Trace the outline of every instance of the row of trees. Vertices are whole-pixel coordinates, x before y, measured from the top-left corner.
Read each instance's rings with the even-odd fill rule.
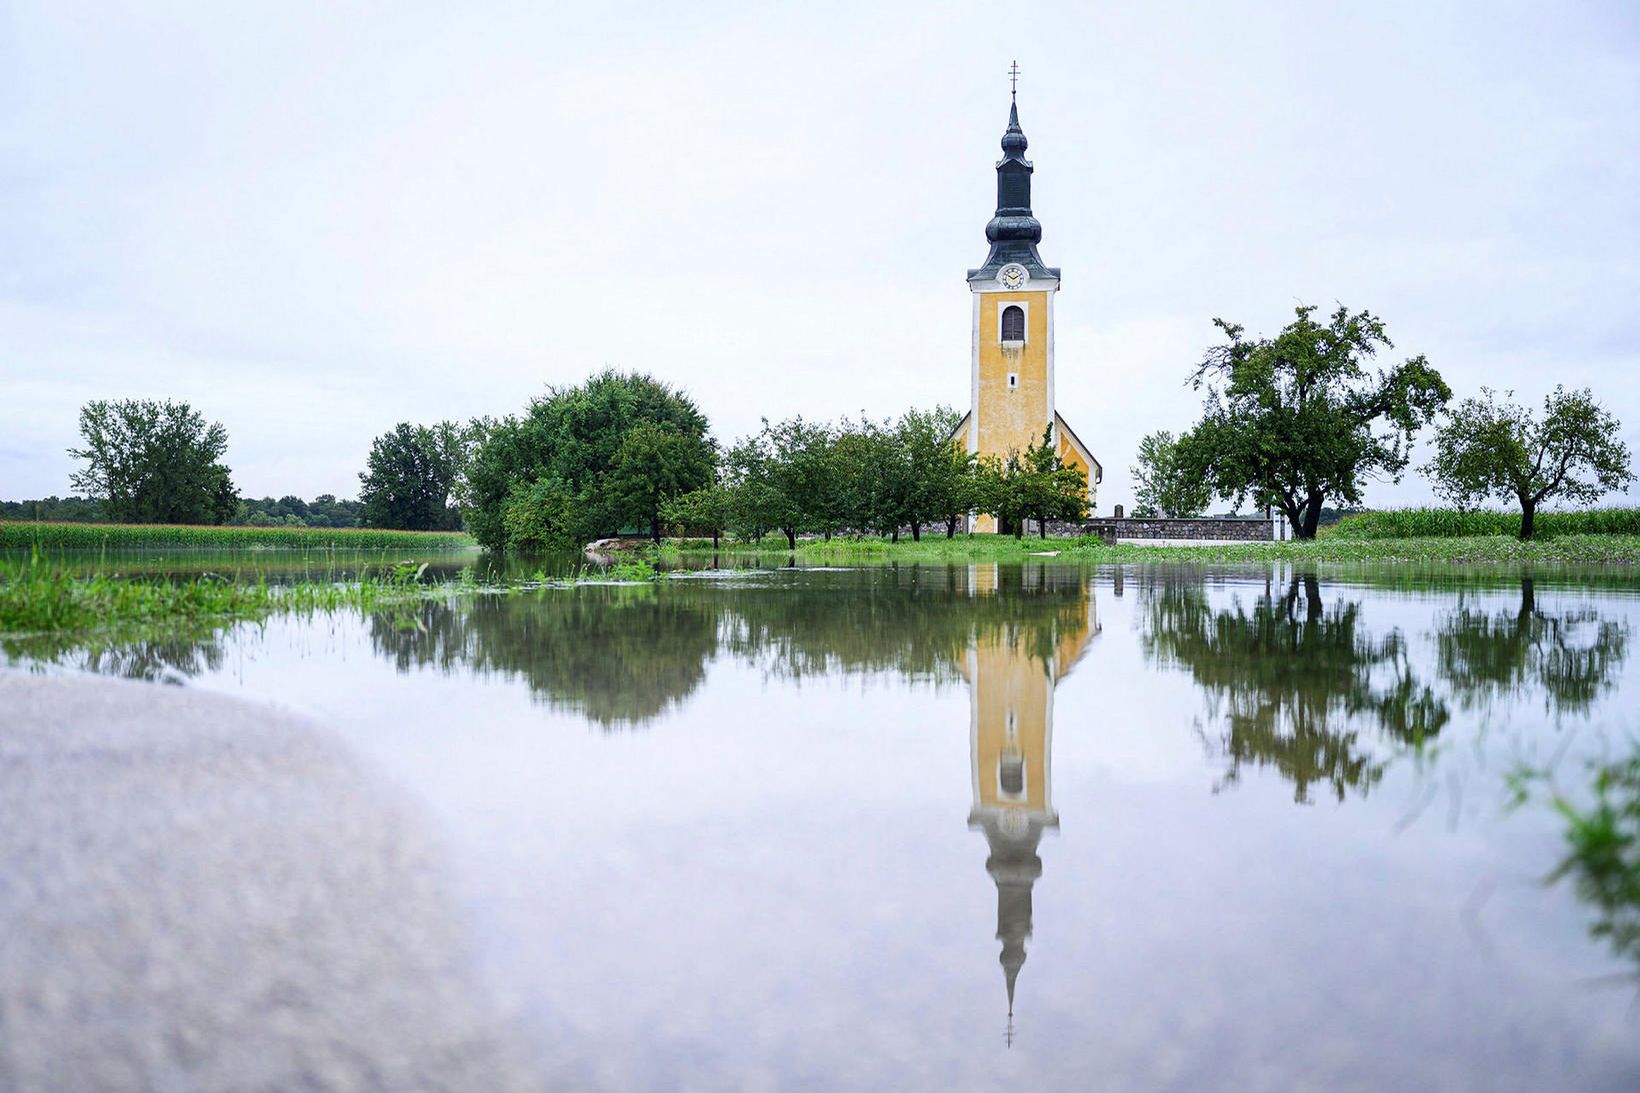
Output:
[[[1064,466],[1050,437],[1005,458],[976,458],[950,442],[960,415],[946,408],[908,412],[897,420],[814,422],[798,417],[771,423],[722,452],[709,434],[705,417],[688,397],[647,376],[606,372],[577,387],[552,388],[520,417],[476,424],[462,499],[468,524],[483,544],[494,547],[536,548],[565,546],[640,528],[658,540],[667,527],[718,538],[726,529],[751,540],[778,531],[794,546],[798,535],[870,530],[897,538],[902,528],[918,539],[926,527],[940,523],[951,535],[964,512],[994,512],[1017,530],[1028,517],[1042,523],[1085,516],[1086,480],[1079,471]]]
[[[1143,438],[1133,470],[1138,514],[1182,516],[1201,513],[1214,497],[1281,510],[1299,538],[1313,538],[1327,500],[1359,506],[1365,481],[1376,476],[1398,481],[1408,464],[1414,435],[1446,409],[1453,392],[1421,354],[1387,370],[1368,368],[1379,350],[1393,348],[1382,321],[1370,313],[1338,307],[1325,323],[1316,320],[1313,306],[1299,306],[1294,320],[1274,338],[1248,339],[1240,325],[1214,320],[1229,341],[1210,350],[1192,375],[1193,385],[1206,392],[1203,417],[1180,437],[1161,430]],[[1521,538],[1531,538],[1535,510],[1548,499],[1587,503],[1634,480],[1618,423],[1586,390],[1568,392],[1557,386],[1539,416],[1488,389],[1451,409],[1435,434],[1435,456],[1424,468],[1439,494],[1463,510],[1490,498],[1516,501],[1523,511]]]
[[[358,501],[340,500],[327,493],[308,503],[297,497],[241,499],[224,462],[228,434],[221,423],[211,423],[186,402],[145,400],[96,400],[86,404],[79,417],[83,446],[69,452],[85,463],[70,479],[87,496],[4,503],[0,513],[16,518],[143,523],[224,524],[255,526],[379,527],[430,530],[459,529],[463,523],[455,496],[472,447],[481,436],[482,422],[466,427],[444,422],[431,427],[402,424],[373,442]]]
[[[359,501],[340,499],[323,493],[310,502],[291,495],[276,498],[241,498],[227,524],[238,526],[303,526],[333,528],[347,528],[359,526]],[[74,523],[96,523],[111,519],[100,500],[76,496],[62,497],[50,496],[45,498],[19,501],[0,501],[0,520],[17,520]]]
[[[108,519],[132,522],[340,523],[350,517],[370,526],[431,530],[469,527],[486,547],[565,546],[640,528],[658,539],[666,526],[718,537],[726,529],[742,537],[870,531],[895,536],[942,524],[950,536],[965,512],[993,513],[1009,531],[1085,516],[1086,481],[1060,460],[1051,435],[1001,457],[975,457],[950,442],[959,415],[943,407],[882,421],[765,421],[761,430],[721,452],[700,409],[687,396],[646,375],[607,371],[575,387],[553,387],[518,417],[420,425],[402,423],[372,443],[356,513],[312,514],[241,501],[222,460],[228,436],[184,402],[92,401],[80,413],[84,447],[70,450],[87,465],[72,478]],[[1462,509],[1494,497],[1519,503],[1528,539],[1537,507],[1554,500],[1587,503],[1634,480],[1618,423],[1588,392],[1556,388],[1537,415],[1488,389],[1448,410],[1453,392],[1421,354],[1387,369],[1370,367],[1377,354],[1393,347],[1380,318],[1340,306],[1323,322],[1311,306],[1299,306],[1293,321],[1273,338],[1248,338],[1240,325],[1214,320],[1228,340],[1208,351],[1191,378],[1205,395],[1202,419],[1180,436],[1158,431],[1142,439],[1134,472],[1138,514],[1195,515],[1215,498],[1281,510],[1299,538],[1312,538],[1329,504],[1360,506],[1366,480],[1404,474],[1416,432],[1444,415],[1426,471],[1440,494]]]
[[[815,423],[796,418],[764,425],[760,432],[737,443],[727,455],[717,483],[680,496],[661,509],[664,522],[717,540],[725,530],[753,540],[777,531],[793,546],[799,534],[830,536],[845,531],[876,532],[897,541],[903,528],[917,541],[927,526],[942,526],[949,538],[969,511],[994,514],[1018,536],[1030,518],[1045,536],[1048,521],[1082,519],[1088,511],[1086,475],[1062,461],[1049,431],[1024,451],[1010,452],[1006,458],[973,456],[950,440],[961,415],[940,406],[932,411],[909,411],[897,420]]]
[[[360,526],[361,503],[355,500],[339,499],[330,494],[321,494],[310,502],[293,495],[286,495],[279,498],[241,499],[234,515],[227,523],[238,526],[302,526],[328,528],[350,528]]]

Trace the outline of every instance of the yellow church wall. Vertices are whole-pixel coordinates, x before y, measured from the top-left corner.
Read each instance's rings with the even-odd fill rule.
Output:
[[[1092,472],[1087,462],[1067,437],[1061,435],[1058,444],[1058,453],[1064,465],[1080,470],[1092,486]]]
[[[1005,458],[1010,450],[1023,451],[1041,438],[1052,417],[1048,370],[1049,291],[979,293],[977,387],[975,402],[978,452]],[[1003,309],[1014,302],[1023,306],[1026,313],[1026,337],[1023,346],[1006,346],[1001,343],[1000,317]],[[1017,387],[1007,386],[1010,372],[1018,375]]]

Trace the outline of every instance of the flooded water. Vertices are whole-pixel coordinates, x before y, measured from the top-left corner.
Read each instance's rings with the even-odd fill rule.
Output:
[[[551,1088],[1064,1089],[1634,1089],[1640,1080],[1640,903],[1567,867],[1566,821],[1549,800],[1590,801],[1591,763],[1620,761],[1640,747],[1640,598],[1627,578],[1331,576],[1289,570],[1085,569],[1044,564],[687,574],[640,587],[587,586],[424,603],[365,616],[315,616],[95,650],[6,646],[12,661],[156,679],[263,699],[312,715],[412,795],[442,841],[484,981]]]

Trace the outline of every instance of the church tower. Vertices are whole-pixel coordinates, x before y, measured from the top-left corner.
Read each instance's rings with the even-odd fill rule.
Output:
[[[1045,266],[1037,250],[1043,230],[1031,210],[1032,163],[1024,158],[1028,143],[1019,122],[1015,93],[1001,144],[1003,158],[997,162],[997,198],[995,214],[985,228],[991,250],[981,267],[967,271],[972,300],[971,407],[952,438],[972,452],[1006,459],[1010,452],[1022,452],[1040,440],[1047,428],[1065,464],[1081,469],[1088,477],[1090,510],[1103,469],[1055,409],[1054,300],[1060,286],[1060,268]],[[998,531],[994,517],[981,514],[974,520],[974,532]]]

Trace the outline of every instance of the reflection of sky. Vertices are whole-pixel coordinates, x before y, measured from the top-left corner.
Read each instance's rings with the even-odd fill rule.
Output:
[[[1559,828],[1542,812],[1500,817],[1501,777],[1517,744],[1552,740],[1532,702],[1486,729],[1456,709],[1430,771],[1401,760],[1369,794],[1296,807],[1289,784],[1251,768],[1237,787],[1211,794],[1221,768],[1195,734],[1205,703],[1186,673],[1150,668],[1138,642],[1145,600],[1131,581],[1121,599],[1096,589],[1102,635],[1055,692],[1053,796],[1063,827],[1043,838],[1029,961],[1021,976],[1015,1047],[1003,1048],[1004,1003],[984,838],[969,829],[968,704],[964,688],[901,683],[890,674],[789,684],[720,656],[694,695],[641,728],[606,733],[533,700],[521,681],[391,672],[355,622],[280,622],[239,632],[209,686],[277,700],[315,714],[409,789],[442,825],[476,919],[489,975],[554,1078],[623,1087],[804,1084],[825,1088],[991,1088],[1013,1078],[1049,1087],[1357,1085],[1374,1088],[1570,1088],[1620,1085],[1640,1068],[1627,987],[1592,989],[1581,980],[1613,970],[1568,893],[1536,883],[1560,857]],[[1421,665],[1445,599],[1358,590],[1368,633],[1401,627]],[[1589,721],[1567,726],[1574,755],[1595,749],[1640,688],[1632,655]],[[1213,590],[1214,603],[1251,602],[1263,585]],[[1636,599],[1603,598],[1603,610],[1637,621]],[[1515,609],[1519,595],[1504,589],[1483,598],[1496,611]],[[1578,594],[1540,590],[1545,607]]]

